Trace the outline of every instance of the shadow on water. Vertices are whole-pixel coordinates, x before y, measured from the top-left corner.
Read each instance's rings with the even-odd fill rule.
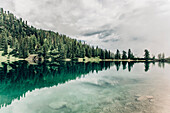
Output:
[[[12,100],[16,99],[20,99],[20,97],[25,97],[26,92],[31,91],[42,88],[47,87],[57,86],[59,84],[63,84],[68,81],[83,77],[87,74],[91,72],[93,73],[94,72],[98,73],[100,71],[110,69],[110,67],[115,65],[117,71],[119,71],[122,65],[123,70],[124,70],[128,69],[129,73],[136,62],[110,62],[90,63],[69,62],[52,62],[54,63],[49,62],[45,62],[41,64],[34,65],[30,65],[28,62],[24,61],[17,61],[19,62],[9,63],[2,63],[2,67],[0,67],[0,106],[9,105],[11,104]],[[150,64],[152,62],[144,62],[144,70],[147,72],[149,70]],[[164,64],[160,63],[161,64],[157,63],[159,67],[164,67]]]

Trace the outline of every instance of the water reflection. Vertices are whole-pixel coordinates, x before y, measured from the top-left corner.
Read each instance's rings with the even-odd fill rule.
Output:
[[[128,70],[130,73],[132,66],[133,68],[134,63],[135,62],[128,62]]]
[[[52,62],[54,63],[48,62],[44,62],[43,64],[31,65],[29,64],[25,61],[18,61],[20,62],[8,63],[2,63],[2,67],[0,67],[0,102],[1,108],[3,105],[7,105],[11,104],[12,100],[16,99],[20,99],[20,97],[25,96],[25,93],[29,91],[35,90],[36,88],[41,89],[39,88],[49,87],[60,84],[62,84],[68,81],[78,78],[82,77],[90,72],[94,72],[98,73],[100,71],[110,69],[110,67],[115,65],[117,71],[119,71],[122,65],[123,70],[126,70],[128,67],[128,71],[130,72],[136,62],[110,62],[90,63],[69,62]],[[149,67],[151,62],[144,62],[144,70],[146,73],[149,69]],[[158,62],[159,67],[164,67],[164,64],[159,64]]]
[[[127,67],[126,68],[127,62],[122,62],[123,69],[124,71]]]
[[[121,64],[121,62],[117,61],[116,60],[115,64],[117,71],[119,71]]]
[[[82,77],[82,75],[86,75],[87,73],[96,71],[96,72],[104,70],[102,69],[107,69],[114,64],[113,62],[109,62],[91,63],[61,62],[49,63],[47,62],[42,64],[34,65],[30,65],[25,61],[19,61],[21,62],[17,62],[6,64],[8,63],[2,63],[2,67],[0,67],[0,97],[1,97],[0,101],[0,105],[4,105],[4,104],[8,105],[11,104],[12,100],[18,98],[19,100],[21,96],[24,96],[27,91],[31,91],[37,88],[49,87],[67,82],[67,81]]]
[[[165,67],[165,62],[158,62],[158,67],[163,68]]]
[[[149,70],[150,66],[150,62],[146,62],[144,63],[145,65],[145,72],[147,72]]]

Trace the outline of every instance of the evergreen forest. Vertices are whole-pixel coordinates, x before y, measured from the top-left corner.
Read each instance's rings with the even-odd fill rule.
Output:
[[[117,49],[116,53],[112,53],[110,50],[102,49],[97,46],[98,47],[91,46],[87,44],[83,41],[74,39],[62,34],[60,34],[57,32],[44,30],[40,29],[36,29],[35,27],[28,25],[27,21],[23,21],[23,19],[22,18],[18,18],[8,11],[4,11],[2,7],[0,10],[0,51],[3,51],[2,56],[11,56],[19,58],[26,58],[30,56],[31,55],[37,55],[46,59],[50,58],[55,59],[73,59],[89,57],[88,58],[94,57],[92,58],[109,59],[122,59],[143,60],[155,60],[155,56],[153,54],[152,57],[147,49],[144,50],[144,57],[140,58],[139,57],[135,57],[133,52],[129,49],[128,48],[128,52],[124,51],[121,52]],[[165,61],[165,56],[163,52],[162,54],[158,54],[158,60],[161,61]]]
[[[39,56],[43,56],[44,58],[53,57],[62,59],[69,58],[73,59],[74,58],[84,58],[85,56],[90,58],[91,57],[98,57],[98,56],[102,59],[107,59],[111,58],[111,52],[107,50],[103,50],[103,49],[97,47],[91,46],[82,41],[79,41],[75,39],[72,39],[65,35],[57,33],[59,32],[48,31],[40,29],[36,29],[36,28],[27,24],[27,21],[23,21],[23,19],[22,18],[18,19],[18,18],[8,11],[8,12],[4,11],[2,7],[1,9],[0,14],[0,48],[3,52],[3,55],[8,55],[6,54],[12,55],[16,57],[22,58],[26,58],[31,54],[38,54]],[[13,50],[12,51],[11,50],[9,54],[8,51],[9,48]]]

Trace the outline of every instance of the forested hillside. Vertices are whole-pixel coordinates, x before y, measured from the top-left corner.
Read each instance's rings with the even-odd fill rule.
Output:
[[[90,46],[84,43],[85,42],[77,41],[76,39],[72,39],[69,37],[65,35],[59,34],[58,32],[48,31],[40,29],[36,29],[36,28],[27,24],[27,21],[23,21],[22,18],[18,19],[18,18],[8,11],[8,12],[4,11],[2,7],[0,13],[0,50],[3,51],[3,55],[12,55],[16,57],[22,58],[26,58],[31,54],[39,54],[37,55],[42,56],[45,58],[52,57],[64,59],[67,58],[84,58],[85,56],[90,57],[95,57],[99,56],[102,59],[108,59],[114,56],[109,51],[101,49],[101,48]],[[9,52],[8,49],[13,50]]]

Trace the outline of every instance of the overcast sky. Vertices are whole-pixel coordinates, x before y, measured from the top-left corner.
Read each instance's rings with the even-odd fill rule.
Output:
[[[6,10],[8,10],[13,13],[18,17],[22,17],[23,19],[28,21],[29,24],[34,26],[38,28],[46,29],[56,31],[60,33],[65,34],[73,38],[86,41],[89,44],[101,47],[106,49],[110,49],[114,53],[116,49],[125,50],[132,49],[133,52],[139,56],[142,56],[144,52],[144,49],[148,49],[151,53],[157,55],[159,53],[165,52],[166,56],[170,56],[170,0],[0,0],[0,7],[2,7]]]

